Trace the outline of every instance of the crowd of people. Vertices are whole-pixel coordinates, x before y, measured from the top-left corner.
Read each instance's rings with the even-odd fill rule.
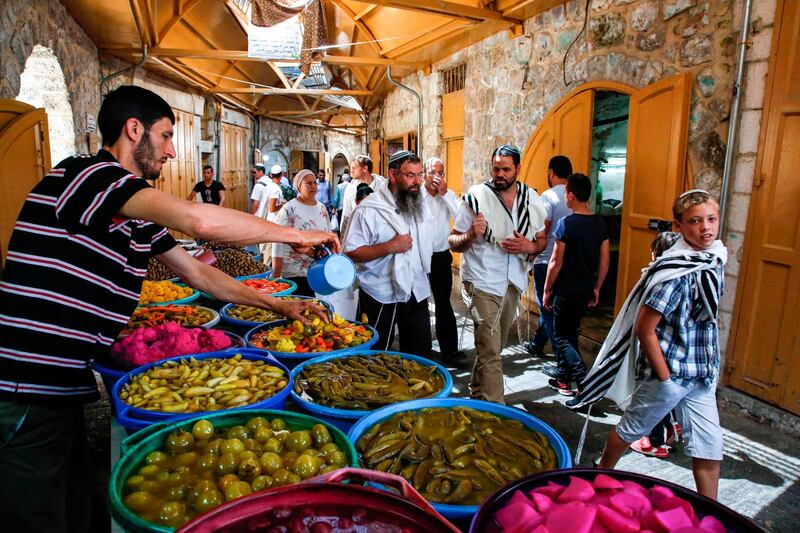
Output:
[[[258,246],[274,273],[298,283],[297,294],[313,296],[305,275],[320,247],[345,254],[356,264],[357,316],[365,315],[379,333],[380,349],[390,349],[396,335],[400,351],[432,358],[433,342],[429,299],[435,304],[435,331],[441,359],[449,364],[463,360],[451,299],[453,252],[461,253],[461,294],[474,325],[475,356],[469,386],[470,397],[504,404],[504,374],[501,355],[532,273],[540,312],[538,330],[525,344],[532,355],[543,356],[548,339],[557,359],[548,385],[570,398],[566,406],[579,410],[607,396],[626,408],[620,423],[610,433],[599,465],[612,468],[628,446],[647,453],[664,445],[662,438],[679,420],[700,493],[716,498],[722,440],[714,394],[719,372],[717,305],[722,292],[726,250],[718,239],[719,204],[706,191],[692,190],[677,198],[672,210],[678,234],[653,243],[653,260],[626,301],[591,369],[582,358],[578,341],[581,320],[588,308],[596,305],[609,267],[609,236],[602,219],[588,207],[593,188],[589,177],[575,172],[566,156],[552,157],[547,168],[548,189],[541,195],[520,180],[521,151],[504,144],[492,151],[488,180],[471,186],[461,200],[447,186],[445,162],[435,156],[423,162],[418,155],[405,150],[390,155],[386,177],[375,174],[371,158],[359,155],[335,187],[327,181],[324,169],[299,171],[289,182],[282,166],[254,165],[250,213],[224,208],[225,192],[208,166],[188,200],[200,194],[202,202],[187,202],[150,186],[174,151],[172,139],[175,116],[160,96],[139,87],[123,86],[108,94],[97,117],[104,148],[94,157],[70,157],[54,167],[28,195],[11,239],[0,288],[0,510],[13,531],[84,530],[88,516],[88,463],[82,404],[96,400],[99,393],[88,361],[111,345],[135,308],[149,259],[155,256],[193,286],[223,301],[269,308],[303,322],[309,309],[327,321],[324,309],[306,301],[285,301],[255,292],[187,254],[168,233],[169,228],[203,239]]]

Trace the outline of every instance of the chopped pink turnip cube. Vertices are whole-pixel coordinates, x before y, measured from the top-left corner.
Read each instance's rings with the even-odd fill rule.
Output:
[[[553,500],[549,497],[543,494],[534,492],[530,492],[529,495],[531,497],[538,512],[544,514],[551,508],[553,504]]]
[[[597,512],[595,508],[580,502],[573,501],[562,505],[554,506],[545,518],[544,523],[548,530],[553,532],[590,533]]]
[[[535,488],[531,492],[543,494],[555,500],[565,488],[565,487],[559,484],[549,481],[547,485]]]
[[[667,531],[671,531],[682,528],[689,528],[694,526],[691,519],[682,507],[677,507],[664,511],[654,511],[655,519],[662,528]]]
[[[671,496],[673,497],[668,497],[661,500],[655,506],[656,510],[660,511],[664,511],[680,507],[684,510],[686,514],[692,521],[693,525],[695,522],[695,513],[691,503],[677,496]]]
[[[558,502],[566,502],[577,501],[586,502],[590,500],[595,494],[592,484],[585,480],[574,476],[570,476],[570,483],[558,497]]]
[[[640,529],[640,524],[639,520],[633,517],[627,517],[608,507],[604,506],[599,506],[597,510],[598,520],[610,531],[614,533],[638,533]]]
[[[625,491],[633,492],[637,492],[642,494],[648,496],[648,490],[642,486],[638,483],[633,481],[627,480],[621,480],[620,482],[623,486]]]
[[[605,474],[598,474],[595,478],[593,485],[596,490],[615,490],[622,489],[625,487],[619,481]]]
[[[533,502],[521,491],[517,490],[512,496],[509,500],[508,504],[518,503],[522,503],[532,505]]]
[[[726,533],[726,529],[724,525],[718,519],[714,517],[709,515],[704,517],[700,520],[698,525],[701,529],[705,529],[714,533]]]
[[[610,505],[613,509],[626,516],[639,516],[647,513],[652,510],[652,506],[648,498],[640,493],[636,492],[620,492],[611,496],[610,501]]]
[[[535,511],[532,504],[528,503],[513,503],[504,507],[495,513],[495,519],[503,532],[508,533],[516,533],[520,531],[527,531],[541,523],[542,519],[541,515]]]
[[[675,496],[672,490],[666,487],[659,485],[654,485],[649,491],[650,500],[655,508],[657,509],[660,502],[667,498],[671,498]]]

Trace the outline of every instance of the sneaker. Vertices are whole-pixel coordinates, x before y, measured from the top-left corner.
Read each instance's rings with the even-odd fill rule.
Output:
[[[667,446],[663,445],[658,447],[653,447],[650,442],[648,437],[646,436],[630,444],[630,449],[647,456],[665,459],[669,457],[669,452]]]
[[[561,394],[567,396],[574,396],[576,392],[576,389],[572,387],[571,383],[563,382],[556,378],[548,379],[548,386],[553,389],[558,391]]]
[[[553,378],[557,377],[559,373],[557,365],[550,365],[542,368],[542,372],[546,375]]]
[[[545,356],[544,351],[542,347],[536,345],[533,341],[529,340],[522,343],[523,348],[530,354],[536,357],[541,358]]]

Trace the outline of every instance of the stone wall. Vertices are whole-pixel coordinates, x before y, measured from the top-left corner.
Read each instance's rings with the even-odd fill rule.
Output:
[[[100,65],[96,46],[76,21],[70,16],[60,1],[15,0],[2,2],[0,10],[0,98],[15,99],[20,91],[20,76],[35,45],[39,44],[52,50],[62,69],[73,115],[75,148],[79,153],[88,151],[86,135],[87,113],[97,114],[100,102],[99,83]]]
[[[282,152],[288,161],[291,157],[290,150],[298,150],[316,152],[328,152],[332,158],[339,153],[343,154],[349,162],[356,156],[365,152],[363,137],[334,131],[327,131],[322,128],[302,125],[270,119],[262,118],[260,140],[258,144],[261,150],[265,155],[269,150],[276,149]]]

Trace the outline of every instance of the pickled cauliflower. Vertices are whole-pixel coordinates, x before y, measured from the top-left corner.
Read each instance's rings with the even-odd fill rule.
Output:
[[[111,352],[114,357],[126,366],[131,367],[141,366],[152,362],[170,357],[223,350],[232,346],[231,338],[221,330],[182,327],[176,323],[170,322],[155,326],[136,329],[130,335],[119,340],[112,345]]]

